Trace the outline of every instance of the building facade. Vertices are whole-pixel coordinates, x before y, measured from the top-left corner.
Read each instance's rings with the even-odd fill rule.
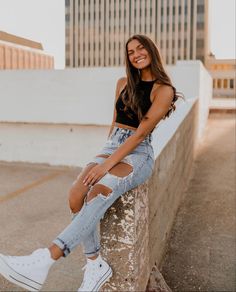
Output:
[[[15,69],[54,69],[54,60],[53,56],[51,56],[45,53],[41,44],[33,41],[0,31],[0,70]]]
[[[156,44],[160,49],[163,60],[166,64],[174,64],[178,60],[190,60],[199,59],[204,62],[208,54],[208,0],[99,0],[65,0],[66,42],[66,67],[120,66],[124,66],[124,44],[129,37],[134,34],[144,34],[149,36]]]
[[[216,98],[235,98],[236,90],[236,60],[234,59],[217,59],[216,60],[214,56],[211,56],[207,61],[206,66],[211,75],[213,79],[213,97]]]

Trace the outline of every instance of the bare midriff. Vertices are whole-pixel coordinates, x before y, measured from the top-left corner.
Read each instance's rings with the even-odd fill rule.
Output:
[[[120,128],[129,129],[136,131],[138,129],[127,125],[115,122],[115,124],[114,125]]]

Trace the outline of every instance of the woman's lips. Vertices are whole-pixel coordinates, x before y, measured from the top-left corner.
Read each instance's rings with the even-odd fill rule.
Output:
[[[139,64],[140,63],[144,61],[145,59],[146,58],[143,58],[139,59],[135,62]]]

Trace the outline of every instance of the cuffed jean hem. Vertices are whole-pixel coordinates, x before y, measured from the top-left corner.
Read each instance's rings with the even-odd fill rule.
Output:
[[[64,241],[59,238],[55,238],[57,239],[53,240],[53,243],[59,247],[62,251],[63,253],[63,257],[66,257],[70,252],[70,250],[64,242]]]
[[[84,252],[84,254],[87,258],[95,256],[98,256],[100,252],[100,248],[99,247],[96,251],[90,252]]]

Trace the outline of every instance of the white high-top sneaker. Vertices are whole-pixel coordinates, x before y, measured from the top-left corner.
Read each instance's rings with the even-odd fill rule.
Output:
[[[112,278],[112,270],[108,263],[103,260],[100,255],[99,255],[97,259],[93,260],[87,259],[87,263],[83,269],[85,269],[84,278],[82,283],[79,289],[78,288],[78,292],[81,291],[97,291],[101,288],[104,283],[108,281],[111,276]]]
[[[8,280],[13,283],[29,291],[39,291],[42,287],[42,286],[46,279],[49,270],[52,265],[55,261],[51,258],[50,251],[46,248],[42,249],[38,249],[30,255],[26,256],[7,256],[0,254],[0,274]]]

